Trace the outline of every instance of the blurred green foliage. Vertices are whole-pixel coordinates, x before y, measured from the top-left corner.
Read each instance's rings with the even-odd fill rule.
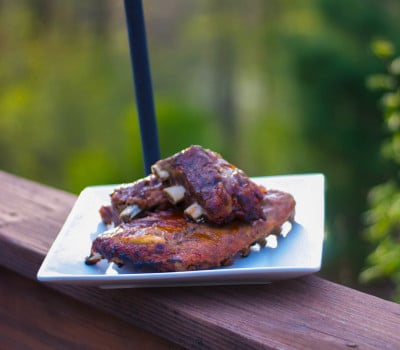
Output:
[[[374,187],[369,194],[370,207],[365,216],[368,227],[366,233],[367,238],[375,247],[368,257],[368,267],[361,273],[360,278],[363,283],[386,278],[392,280],[396,287],[395,299],[400,303],[400,181],[398,167],[400,162],[400,57],[395,56],[394,45],[389,41],[380,39],[374,41],[372,46],[374,53],[384,61],[387,67],[387,72],[370,76],[367,81],[368,88],[382,91],[381,104],[386,128],[388,133],[387,137],[383,143],[382,152],[384,158],[395,165],[390,178],[385,182]]]
[[[150,57],[162,156],[167,156],[191,144],[199,144],[217,151],[252,176],[290,173],[321,172],[326,175],[326,241],[322,275],[338,282],[358,287],[358,276],[371,247],[364,239],[362,215],[367,208],[367,193],[375,184],[386,182],[394,168],[384,160],[379,149],[385,134],[377,103],[378,95],[365,87],[365,76],[382,69],[382,62],[372,55],[369,44],[376,37],[386,37],[396,46],[400,39],[400,2],[393,0],[317,0],[303,1],[281,0],[254,0],[247,2],[236,0],[146,0],[144,4]],[[76,193],[89,185],[127,182],[144,176],[123,7],[122,2],[107,0],[66,1],[56,0],[0,0],[0,169]],[[382,75],[369,83],[390,86],[393,82]],[[379,48],[384,55],[391,51],[391,45]],[[399,119],[393,118],[390,124],[397,125]]]

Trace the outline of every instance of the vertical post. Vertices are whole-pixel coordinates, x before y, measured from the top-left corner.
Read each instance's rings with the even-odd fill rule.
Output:
[[[155,113],[149,61],[147,47],[144,15],[142,1],[140,0],[124,0],[125,10],[127,25],[134,82],[138,115],[139,119],[141,140],[145,174],[150,173],[151,165],[155,162],[160,159],[159,143]]]

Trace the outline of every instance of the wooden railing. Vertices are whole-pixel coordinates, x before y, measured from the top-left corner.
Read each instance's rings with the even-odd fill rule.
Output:
[[[268,285],[162,288],[104,290],[100,288],[65,285],[45,285],[36,281],[36,274],[47,252],[65,220],[76,199],[74,195],[29,181],[0,171],[0,348],[15,349],[29,348],[34,349],[111,349],[127,348],[148,349],[173,349],[177,348],[206,349],[326,349],[336,348],[381,349],[400,349],[400,305],[312,276],[272,283]]]

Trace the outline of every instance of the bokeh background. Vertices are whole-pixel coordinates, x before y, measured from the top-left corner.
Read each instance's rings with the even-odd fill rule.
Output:
[[[371,226],[378,221],[369,215],[380,201],[370,193],[380,185],[392,181],[392,195],[397,193],[398,163],[382,152],[382,147],[397,131],[387,129],[381,91],[370,90],[365,82],[374,74],[387,73],[387,67],[400,45],[400,2],[396,0],[253,0],[249,1],[229,0],[145,0],[144,5],[159,133],[162,156],[168,156],[192,144],[200,144],[216,151],[252,176],[297,173],[322,172],[326,177],[326,237],[321,275],[331,280],[387,298],[393,298],[396,284],[400,278],[400,249],[391,249],[400,239],[397,221],[372,240]],[[52,0],[0,0],[0,169],[78,194],[84,187],[97,184],[129,182],[144,175],[123,6],[123,1],[101,0],[70,1]],[[386,252],[377,253],[377,248],[388,236],[395,243],[388,243],[390,270],[385,272],[379,261]],[[382,76],[380,82],[389,89],[399,85],[396,71],[391,77]],[[378,41],[378,57],[370,47]],[[395,218],[400,219],[400,198]],[[364,274],[366,268],[376,273]]]

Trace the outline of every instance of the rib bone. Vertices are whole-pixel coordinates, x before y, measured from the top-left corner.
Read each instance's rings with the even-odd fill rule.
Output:
[[[162,191],[167,195],[169,201],[174,205],[180,202],[184,198],[185,192],[186,191],[184,187],[180,185],[175,185],[166,188]]]
[[[162,180],[162,181],[167,180],[170,176],[169,172],[168,171],[161,168],[158,164],[154,164],[151,168],[152,173]]]
[[[140,207],[138,205],[134,204],[134,205],[127,206],[119,215],[120,219],[124,222],[127,222],[131,220],[136,216],[142,211]]]
[[[270,248],[277,248],[278,244],[277,236],[275,234],[271,234],[266,237],[266,246]]]
[[[197,222],[201,221],[201,217],[204,213],[204,211],[202,207],[196,202],[195,202],[185,209],[184,214],[190,217],[195,221]]]
[[[86,257],[85,262],[88,265],[93,265],[102,260],[102,255],[100,253],[96,252],[94,254],[93,252],[90,256]]]

